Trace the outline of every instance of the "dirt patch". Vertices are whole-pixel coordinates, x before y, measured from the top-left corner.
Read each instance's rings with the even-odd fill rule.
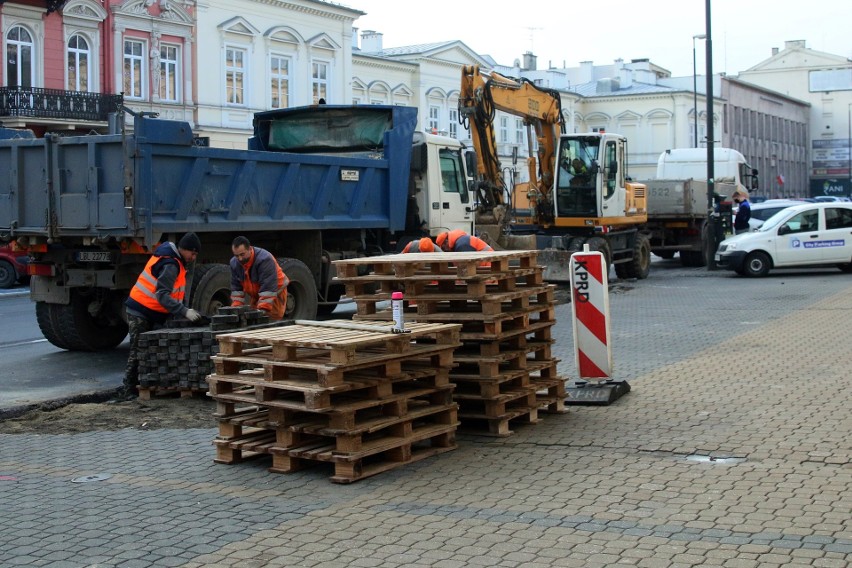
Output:
[[[25,433],[48,434],[64,434],[103,430],[116,430],[128,428],[144,430],[153,429],[163,429],[214,428],[217,423],[213,415],[216,409],[216,402],[206,397],[180,398],[176,396],[165,398],[153,398],[147,401],[132,400],[128,401],[109,400],[105,402],[93,403],[70,404],[54,409],[38,408],[16,417],[0,420],[0,434],[21,434]]]

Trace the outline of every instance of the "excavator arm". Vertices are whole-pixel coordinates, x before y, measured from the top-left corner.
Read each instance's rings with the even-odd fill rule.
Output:
[[[561,97],[557,91],[538,87],[526,79],[508,78],[492,71],[488,76],[481,73],[479,66],[463,66],[459,99],[459,121],[470,130],[473,144],[478,157],[478,173],[481,181],[479,188],[480,205],[486,212],[500,206],[505,206],[507,192],[498,156],[494,124],[495,111],[499,110],[523,118],[525,124],[534,130],[538,146],[537,159],[533,153],[532,134],[528,138],[529,149],[527,162],[530,184],[529,198],[539,222],[549,223],[553,218],[552,193],[556,164],[555,155],[559,137],[564,131],[564,122],[561,106]]]

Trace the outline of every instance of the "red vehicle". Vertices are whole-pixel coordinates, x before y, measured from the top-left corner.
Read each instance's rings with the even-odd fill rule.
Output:
[[[0,246],[0,288],[9,288],[18,282],[26,279],[26,267],[28,259],[27,253],[19,251],[13,251],[10,245]]]

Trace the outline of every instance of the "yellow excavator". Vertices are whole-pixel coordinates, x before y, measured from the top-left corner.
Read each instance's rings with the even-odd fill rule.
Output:
[[[477,159],[476,193],[478,197],[477,228],[480,235],[497,249],[540,249],[539,261],[547,266],[545,277],[552,281],[567,281],[570,255],[588,244],[590,250],[602,252],[621,278],[646,278],[649,272],[651,247],[648,237],[641,230],[647,221],[647,204],[644,184],[631,182],[627,174],[627,140],[623,136],[602,132],[566,134],[559,91],[543,88],[524,78],[510,78],[494,72],[484,74],[478,66],[463,66],[459,102],[459,120],[470,132]],[[497,110],[522,118],[528,129],[528,164],[529,182],[507,188],[498,156],[494,122]]]

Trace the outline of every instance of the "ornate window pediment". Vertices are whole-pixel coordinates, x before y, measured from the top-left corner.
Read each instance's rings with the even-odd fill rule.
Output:
[[[217,26],[220,32],[240,35],[252,37],[260,35],[260,31],[243,18],[238,16],[222,23]]]
[[[304,43],[304,40],[297,31],[289,27],[280,27],[271,28],[265,32],[264,36],[269,40],[294,45],[300,45]]]
[[[108,14],[106,10],[98,3],[92,0],[71,0],[65,3],[61,10],[62,14],[65,18],[78,18],[98,22],[105,20]]]
[[[313,49],[320,49],[332,51],[336,51],[341,49],[341,46],[336,42],[326,33],[322,33],[309,39],[307,42]]]

